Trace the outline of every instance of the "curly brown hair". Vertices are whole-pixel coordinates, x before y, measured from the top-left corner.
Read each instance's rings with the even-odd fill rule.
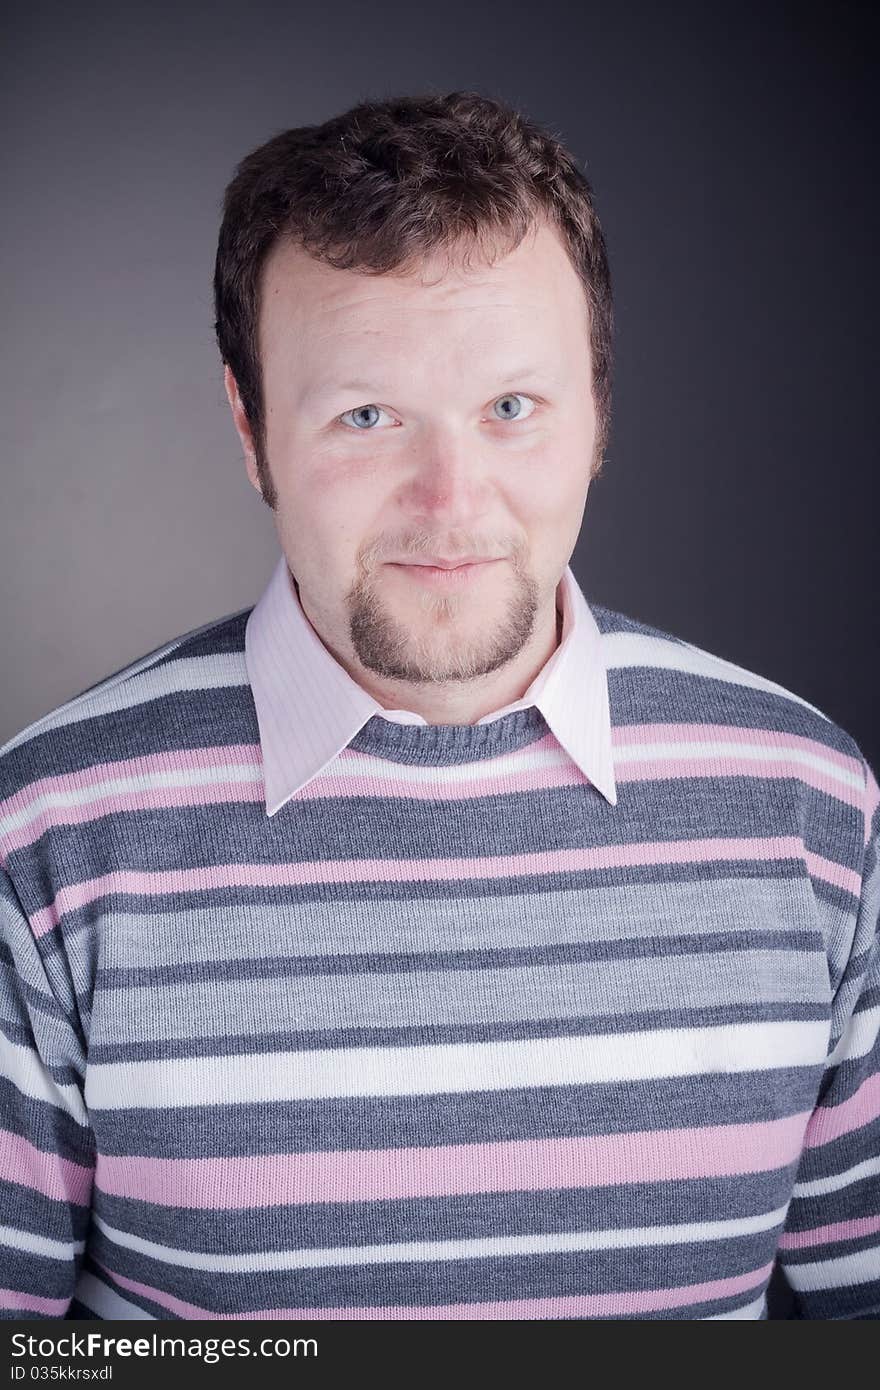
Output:
[[[499,100],[468,90],[441,95],[401,96],[361,103],[321,124],[284,130],[243,158],[225,192],[214,275],[215,330],[222,361],[230,367],[249,421],[264,500],[273,509],[278,502],[265,451],[265,416],[258,339],[262,269],[273,245],[284,236],[327,265],[374,274],[407,273],[433,252],[462,253],[466,263],[473,248],[484,261],[514,249],[541,218],[557,228],[585,290],[598,432],[592,477],[599,473],[610,430],[613,314],[610,274],[604,239],[593,204],[591,184],[558,138]]]

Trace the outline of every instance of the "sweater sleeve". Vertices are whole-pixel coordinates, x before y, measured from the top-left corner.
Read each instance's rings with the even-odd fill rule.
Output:
[[[778,1252],[778,1261],[795,1298],[794,1318],[827,1319],[877,1318],[880,1314],[880,924],[880,792],[873,770],[866,764],[863,862],[857,911],[851,915],[839,966],[831,959],[832,985],[836,974],[829,1053],[816,1107],[808,1124],[794,1190]]]
[[[90,1212],[95,1147],[84,1099],[85,1045],[72,1006],[63,1007],[59,997],[66,962],[51,959],[52,946],[41,950],[8,872],[0,868],[0,1195],[3,1204],[0,1219],[0,1319],[64,1318],[68,1312],[82,1258]]]

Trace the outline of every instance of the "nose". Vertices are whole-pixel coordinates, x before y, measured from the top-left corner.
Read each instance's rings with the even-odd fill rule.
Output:
[[[408,511],[434,519],[441,518],[446,525],[456,522],[470,523],[487,511],[488,486],[476,439],[452,428],[436,427],[421,433],[410,453],[404,499]]]

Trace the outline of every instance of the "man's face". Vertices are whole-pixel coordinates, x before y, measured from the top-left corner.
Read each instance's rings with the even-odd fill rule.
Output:
[[[266,263],[259,335],[266,411],[266,453],[277,494],[276,527],[305,612],[323,642],[350,671],[418,685],[473,681],[527,656],[555,622],[555,593],[579,534],[594,460],[596,425],[585,291],[556,232],[543,222],[511,253],[489,266],[477,260],[466,270],[456,258],[427,259],[414,276],[370,275],[327,267],[289,243],[278,243]],[[430,557],[450,560],[476,555],[493,559],[443,582],[433,569],[401,567]],[[227,367],[227,385],[255,488],[259,481],[233,379]]]

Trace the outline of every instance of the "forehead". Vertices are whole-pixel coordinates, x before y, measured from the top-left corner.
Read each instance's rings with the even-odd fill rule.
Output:
[[[534,225],[515,249],[494,248],[490,261],[470,247],[467,258],[454,250],[428,256],[399,272],[378,275],[333,267],[319,261],[288,240],[277,242],[268,256],[263,272],[260,323],[261,348],[269,351],[292,338],[342,343],[360,336],[389,342],[395,337],[402,341],[422,331],[465,334],[527,332],[531,337],[585,332],[587,297],[558,230],[543,221]]]

